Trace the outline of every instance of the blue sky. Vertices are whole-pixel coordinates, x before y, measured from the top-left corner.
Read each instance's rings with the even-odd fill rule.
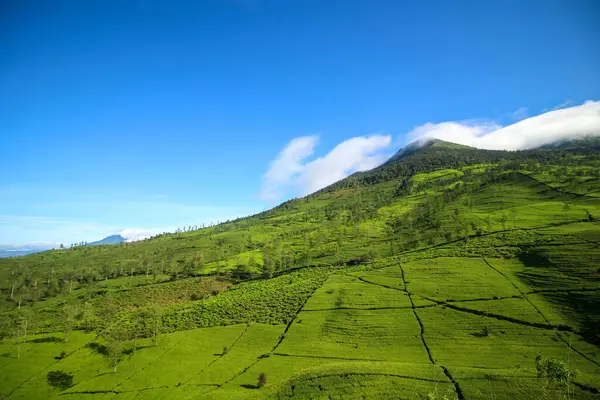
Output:
[[[599,4],[595,1],[460,1],[456,2],[216,0],[194,1],[6,1],[0,5],[0,243],[91,241],[124,229],[159,231],[185,225],[215,221],[259,211],[289,197],[305,194],[353,171],[374,166],[409,140],[428,134],[468,141],[520,121],[542,136],[562,118],[573,118],[582,123],[578,132],[594,128],[599,104],[583,102],[600,100]],[[550,111],[552,115],[540,123],[536,116]]]

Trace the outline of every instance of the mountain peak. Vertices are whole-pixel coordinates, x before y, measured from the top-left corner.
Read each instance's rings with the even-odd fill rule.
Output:
[[[442,140],[434,138],[422,138],[411,142],[402,148],[391,157],[385,164],[392,163],[402,158],[406,157],[419,151],[420,150],[433,147],[443,149],[467,149],[472,147]]]
[[[121,243],[127,241],[124,237],[119,234],[115,234],[107,237],[101,240],[93,242],[86,244],[89,246],[101,245],[112,244],[116,244]]]

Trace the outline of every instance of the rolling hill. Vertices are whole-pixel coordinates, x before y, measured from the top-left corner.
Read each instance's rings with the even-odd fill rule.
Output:
[[[0,398],[175,398],[220,399],[240,398],[517,399],[545,398],[600,399],[600,149],[596,140],[589,139],[527,151],[486,151],[436,140],[401,151],[380,167],[356,174],[306,197],[291,200],[263,213],[202,229],[161,236],[138,242],[48,251],[16,259],[0,259],[1,293]]]

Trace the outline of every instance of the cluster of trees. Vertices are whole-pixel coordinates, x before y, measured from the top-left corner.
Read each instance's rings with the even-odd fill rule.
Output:
[[[135,352],[137,348],[137,340],[143,337],[153,337],[153,345],[157,346],[162,324],[162,315],[159,307],[153,306],[140,307],[128,314],[129,320],[123,320],[119,313],[121,309],[118,302],[109,295],[94,305],[90,302],[71,300],[62,305],[62,313],[63,341],[68,342],[70,333],[75,327],[89,331],[95,330],[97,337],[103,337],[105,341],[105,346],[92,343],[89,347],[94,347],[108,358],[108,363],[115,373],[117,366],[123,354],[127,350],[126,344],[131,341],[133,345],[130,351]],[[23,342],[20,336],[21,332],[13,330],[13,334],[18,338],[17,343]]]
[[[268,244],[264,246],[262,250],[263,268],[264,273],[271,277],[272,277],[274,273],[294,267],[298,260],[296,260],[296,254],[291,246],[287,243],[282,245]]]
[[[464,175],[454,175],[450,177],[430,181],[424,185],[429,194],[425,195],[425,199],[404,215],[387,218],[385,231],[389,239],[390,249],[390,254],[394,255],[398,252],[418,247],[423,244],[430,245],[467,237],[473,234],[480,235],[484,232],[481,226],[467,219],[460,207],[455,207],[452,213],[447,213],[446,206],[458,199],[462,199],[461,206],[464,210],[472,211],[471,195],[492,183],[514,180],[520,178],[519,174],[513,170],[518,166],[503,163],[476,173],[465,171]],[[502,230],[506,230],[508,222],[512,220],[515,225],[517,218],[514,208],[508,208],[503,200],[504,196],[498,198],[502,212],[500,219]],[[398,195],[406,195],[423,190],[423,186],[415,186],[402,182],[397,191]],[[485,224],[487,231],[492,231],[492,220],[488,214]]]
[[[70,244],[70,248],[80,247],[87,246],[88,244],[88,242],[86,241],[83,241],[79,242]],[[62,249],[64,249],[64,247],[62,243],[59,248]]]
[[[14,308],[20,308],[23,303],[27,303],[54,296],[68,294],[77,288],[92,285],[97,281],[126,277],[132,278],[137,275],[152,276],[154,281],[158,280],[161,275],[170,275],[172,279],[179,279],[192,276],[205,265],[204,253],[199,251],[183,259],[174,259],[171,253],[161,257],[156,254],[142,253],[134,259],[121,259],[113,262],[106,260],[100,262],[93,266],[80,267],[76,266],[62,266],[58,268],[49,265],[45,268],[31,268],[26,264],[16,264],[5,279],[8,288],[0,291],[0,295],[3,300],[1,309]],[[222,252],[220,260],[229,256],[229,252]]]
[[[14,313],[6,313],[0,314],[0,339],[3,339],[7,337],[14,337],[16,342],[16,357],[21,358],[21,346],[26,340],[31,316],[31,312],[27,309],[23,308]]]
[[[70,299],[60,307],[60,324],[63,334],[61,340],[67,343],[73,330],[77,328],[89,331],[95,330],[97,334],[105,339],[106,345],[103,351],[108,357],[110,366],[116,371],[116,367],[124,351],[127,342],[134,342],[131,351],[137,351],[137,339],[144,337],[152,337],[154,345],[158,345],[158,341],[162,325],[162,313],[159,307],[151,305],[140,307],[127,314],[129,320],[123,320],[120,314],[121,308],[112,296],[108,295],[94,305],[91,301],[84,300]],[[36,315],[29,308],[24,308],[16,312],[0,314],[0,339],[7,337],[14,337],[16,345],[16,357],[20,358],[22,344],[27,341],[28,329]],[[57,338],[51,337],[47,340],[53,340]],[[61,358],[66,355],[62,353]]]
[[[2,298],[2,310],[5,311],[9,308],[15,308],[20,309],[23,304],[30,303],[44,298],[56,296],[62,294],[68,294],[72,292],[74,288],[92,284],[100,279],[99,270],[89,267],[78,270],[74,268],[61,271],[60,275],[56,273],[55,268],[45,269],[46,270],[31,268],[25,265],[13,268],[10,274],[7,278],[8,288],[4,290],[0,290],[0,294]]]

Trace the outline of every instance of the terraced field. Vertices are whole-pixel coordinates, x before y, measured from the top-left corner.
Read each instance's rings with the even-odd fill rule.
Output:
[[[395,262],[364,272],[337,271],[318,287],[286,325],[244,324],[197,329],[162,335],[158,347],[149,339],[139,340],[136,351],[124,356],[115,374],[107,373],[101,343],[93,335],[76,333],[67,345],[52,335],[31,335],[21,347],[22,359],[4,358],[0,369],[2,397],[11,399],[37,397],[78,398],[204,398],[219,399],[265,397],[282,398],[358,398],[420,398],[428,395],[464,399],[492,398],[497,399],[534,398],[540,389],[535,362],[537,354],[564,359],[580,372],[569,396],[582,399],[596,398],[600,383],[600,349],[585,342],[568,321],[545,311],[554,309],[551,299],[518,278],[527,268],[519,259],[437,258],[400,264]],[[46,384],[46,373],[51,370],[72,371],[75,385],[59,393]],[[262,372],[268,376],[268,386],[258,390],[257,377]],[[0,353],[14,354],[15,343],[2,343]],[[577,293],[581,288],[566,288],[561,293]],[[67,352],[66,357],[56,360],[59,350]],[[26,370],[18,366],[26,363],[32,368]]]

